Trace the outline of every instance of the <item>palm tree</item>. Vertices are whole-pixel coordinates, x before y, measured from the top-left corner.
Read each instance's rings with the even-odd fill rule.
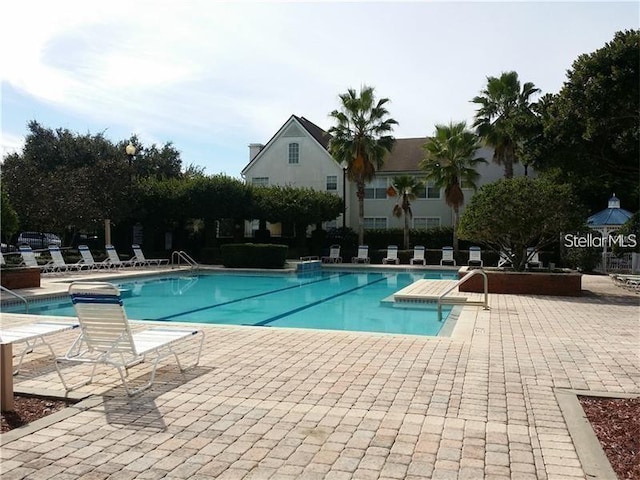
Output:
[[[459,209],[464,203],[463,187],[477,189],[476,183],[479,177],[476,167],[479,163],[486,163],[486,159],[473,157],[481,145],[479,139],[474,133],[467,129],[465,122],[454,123],[450,121],[449,125],[436,125],[436,134],[423,146],[426,156],[419,165],[427,174],[427,179],[432,180],[436,186],[444,189],[446,203],[452,208],[454,216],[453,223],[453,250],[458,251],[457,229],[459,217]]]
[[[482,90],[481,95],[473,98],[472,102],[480,105],[476,113],[473,126],[486,145],[494,148],[493,162],[504,166],[504,177],[513,178],[513,164],[518,161],[520,143],[525,140],[533,118],[535,116],[531,109],[530,96],[541,91],[528,81],[521,87],[517,72],[502,72],[500,77],[488,77],[486,89]]]
[[[411,201],[415,200],[417,191],[424,185],[423,182],[409,175],[392,177],[391,187],[388,191],[389,196],[398,196],[398,201],[393,208],[393,214],[399,218],[404,214],[404,230],[403,235],[404,249],[410,249],[409,232],[409,221],[412,216]]]
[[[336,125],[330,128],[328,132],[332,135],[329,145],[329,150],[331,154],[339,163],[347,165],[347,177],[356,184],[359,209],[358,242],[363,245],[364,235],[364,206],[365,184],[374,178],[376,170],[382,166],[385,156],[391,149],[396,140],[389,134],[397,123],[393,118],[387,118],[389,113],[384,105],[390,100],[384,97],[376,102],[373,87],[362,86],[358,95],[353,88],[339,96],[341,103],[340,109],[332,111],[329,115],[336,120]]]

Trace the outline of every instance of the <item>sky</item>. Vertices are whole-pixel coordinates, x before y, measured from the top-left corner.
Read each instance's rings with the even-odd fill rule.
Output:
[[[616,31],[640,28],[639,2],[402,2],[222,2],[210,0],[110,0],[106,2],[23,0],[0,6],[1,156],[21,150],[29,121],[36,120],[46,128],[64,128],[82,134],[102,133],[115,143],[136,134],[144,145],[172,143],[180,151],[183,164],[204,167],[206,174],[220,173],[239,178],[249,159],[249,143],[266,143],[292,114],[303,116],[326,130],[333,125],[328,113],[339,107],[338,95],[350,88],[372,85],[378,98],[389,98],[388,111],[399,124],[392,133],[398,138],[431,136],[437,124],[466,120],[471,125],[476,108],[470,100],[484,88],[487,77],[515,70],[523,82],[532,82],[545,93],[558,93],[577,56],[595,51],[611,41]]]

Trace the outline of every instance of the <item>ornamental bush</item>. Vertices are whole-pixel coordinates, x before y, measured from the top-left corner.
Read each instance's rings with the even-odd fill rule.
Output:
[[[533,179],[529,177],[519,177],[511,179],[504,179],[485,185],[472,197],[461,218],[458,232],[460,238],[480,243],[498,252],[511,252],[513,256],[513,268],[518,271],[524,270],[527,262],[526,249],[531,247],[538,251],[558,242],[562,233],[573,231],[585,223],[586,213],[578,203],[569,185],[556,183],[545,177]]]

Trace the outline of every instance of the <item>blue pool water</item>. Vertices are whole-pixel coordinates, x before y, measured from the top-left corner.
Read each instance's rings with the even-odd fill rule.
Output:
[[[439,321],[434,307],[410,305],[402,307],[381,301],[420,278],[455,279],[452,272],[405,272],[319,271],[314,273],[296,274],[265,274],[257,275],[208,273],[189,276],[173,275],[119,283],[128,317],[132,319],[177,322],[307,328],[431,335],[437,335],[443,324]],[[71,302],[64,297],[30,305],[29,313],[59,316],[76,316]],[[21,307],[17,306],[2,310],[21,312]],[[443,308],[444,318],[450,312],[451,308]]]

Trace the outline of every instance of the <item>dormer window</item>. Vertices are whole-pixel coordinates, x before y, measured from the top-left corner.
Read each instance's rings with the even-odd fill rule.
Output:
[[[289,143],[288,148],[288,160],[289,164],[299,164],[299,144],[297,143]]]

